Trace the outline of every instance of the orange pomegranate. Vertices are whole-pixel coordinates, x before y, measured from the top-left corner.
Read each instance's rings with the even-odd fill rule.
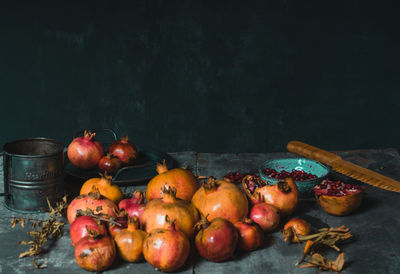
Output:
[[[245,194],[234,184],[223,180],[216,180],[212,177],[210,177],[208,182],[203,183],[202,187],[195,193],[192,199],[192,204],[198,209],[202,216],[207,216],[210,221],[218,217],[224,218],[228,220],[232,223],[236,223],[246,217],[248,213],[248,201]]]
[[[124,260],[128,262],[137,262],[143,259],[143,242],[146,235],[144,231],[139,229],[139,220],[137,216],[128,219],[128,227],[119,231],[114,238],[119,256]]]
[[[144,230],[148,233],[155,229],[166,228],[170,226],[166,221],[166,216],[168,215],[170,219],[175,220],[175,224],[176,228],[184,233],[189,238],[193,236],[194,232],[194,226],[197,222],[199,218],[196,208],[190,202],[176,198],[176,189],[167,185],[162,188],[162,198],[158,199],[154,199],[148,202],[141,218],[141,223]]]
[[[299,242],[297,235],[300,235],[305,236],[310,234],[311,232],[311,227],[309,223],[302,219],[298,218],[293,218],[287,222],[284,226],[283,230],[281,230],[284,240],[285,243],[289,240],[292,242]]]
[[[112,184],[112,177],[107,175],[107,173],[103,174],[100,173],[101,178],[92,178],[86,181],[82,186],[80,191],[80,195],[87,194],[91,191],[92,191],[93,187],[96,187],[100,193],[100,194],[116,203],[118,203],[122,198],[122,193],[120,189],[117,185]]]
[[[185,169],[180,168],[176,168],[169,170],[168,169],[164,159],[163,164],[157,163],[156,169],[159,174],[156,176],[148,183],[146,193],[146,198],[148,202],[154,199],[161,198],[160,189],[166,184],[176,189],[176,197],[183,200],[190,202],[194,193],[198,190],[200,186],[195,176],[189,171]]]

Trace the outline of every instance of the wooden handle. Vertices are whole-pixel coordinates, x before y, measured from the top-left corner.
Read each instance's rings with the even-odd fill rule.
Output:
[[[313,159],[323,163],[327,165],[332,166],[333,162],[343,159],[341,157],[335,154],[318,148],[301,142],[299,141],[290,141],[287,145],[287,150],[290,152],[298,154],[307,158]]]

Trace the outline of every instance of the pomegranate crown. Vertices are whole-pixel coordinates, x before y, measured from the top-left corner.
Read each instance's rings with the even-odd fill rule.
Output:
[[[89,138],[91,140],[95,137],[96,133],[92,133],[91,131],[87,130],[85,130],[84,133],[84,137]]]
[[[195,228],[197,231],[201,231],[199,230],[204,229],[208,227],[210,223],[208,219],[209,214],[208,213],[205,217],[203,214],[201,220],[200,220],[195,224]]]
[[[174,197],[176,197],[176,193],[177,191],[175,187],[169,186],[166,182],[162,188],[161,186],[161,193],[163,196],[168,195]]]
[[[99,174],[101,178],[106,180],[110,182],[112,181],[112,177],[110,174],[109,176],[106,170],[104,173],[99,173]]]
[[[219,184],[216,179],[212,176],[210,176],[208,180],[208,182],[204,182],[203,185],[204,189],[206,192],[214,190],[218,188]]]

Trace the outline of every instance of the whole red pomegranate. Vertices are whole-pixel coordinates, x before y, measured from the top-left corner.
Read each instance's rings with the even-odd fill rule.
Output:
[[[137,150],[135,146],[131,141],[130,143],[128,136],[123,136],[120,140],[114,141],[110,146],[108,150],[108,152],[118,158],[122,165],[126,165],[130,163],[132,160],[136,159],[138,155]]]
[[[215,218],[210,222],[205,218],[197,225],[200,229],[195,238],[195,244],[198,251],[201,256],[206,259],[210,261],[217,262],[221,262],[231,258],[235,251],[238,241],[239,237],[238,232],[234,225],[226,219],[222,218]]]
[[[144,202],[144,193],[139,190],[135,190],[131,198],[129,199],[125,199],[119,202],[119,206],[118,204],[120,210],[124,209],[127,213],[128,217],[132,218],[135,216],[137,216],[141,222],[141,218],[146,206]]]
[[[99,169],[110,174],[112,174],[116,173],[121,166],[121,164],[120,160],[112,155],[113,154],[108,153],[108,154],[104,156],[99,160],[98,165]]]
[[[74,245],[81,239],[89,235],[89,230],[96,231],[98,234],[107,235],[107,231],[106,227],[103,222],[102,222],[98,219],[88,216],[81,216],[77,218],[76,218],[74,222],[71,224],[70,229],[70,233],[71,241],[72,245]]]
[[[164,228],[168,227],[170,224],[166,220],[166,216],[174,220],[176,228],[184,233],[190,239],[194,233],[194,226],[197,222],[199,218],[196,208],[189,202],[176,198],[176,189],[165,185],[162,189],[162,199],[154,199],[148,202],[142,216],[142,228],[148,233],[155,229]]]
[[[236,223],[234,225],[239,232],[239,238],[238,247],[242,250],[247,251],[251,251],[255,250],[261,246],[263,242],[264,238],[264,235],[263,231],[258,224],[256,224],[253,220],[246,218],[244,220]]]
[[[248,213],[248,201],[245,194],[234,184],[223,180],[216,180],[212,177],[210,177],[208,182],[203,183],[202,187],[195,193],[192,199],[192,204],[198,209],[202,216],[207,216],[210,221],[218,217],[224,218],[233,223],[235,223],[246,217]]]
[[[180,231],[175,228],[175,224],[169,220],[168,216],[166,216],[166,222],[169,223],[169,227],[162,229],[158,229],[154,230],[145,237],[143,247],[143,253],[145,260],[157,269],[164,272],[171,272],[176,270],[183,266],[190,252],[190,242],[183,232]]]
[[[139,261],[143,259],[143,242],[146,235],[144,231],[139,229],[139,220],[135,215],[134,218],[128,218],[128,227],[119,231],[114,238],[119,256],[124,260],[130,262],[135,262]]]
[[[82,268],[89,271],[95,271],[99,272],[108,269],[113,263],[115,259],[116,255],[116,250],[114,240],[110,237],[99,234],[101,235],[97,235],[87,236],[79,240],[75,245],[75,258],[78,265]]]
[[[163,164],[157,163],[157,169],[158,175],[151,179],[147,186],[146,193],[146,197],[147,203],[153,199],[161,198],[162,194],[160,193],[160,189],[166,184],[176,189],[176,197],[183,200],[190,202],[195,192],[199,189],[200,185],[198,181],[194,175],[188,170],[180,168],[176,168],[169,170],[164,159]]]
[[[284,216],[292,214],[296,208],[298,203],[298,189],[295,183],[292,178],[288,177],[283,180],[278,181],[278,183],[274,185],[269,185],[258,176],[248,175],[243,178],[242,185],[244,191],[249,198],[253,204],[260,203],[260,198],[266,203],[271,204],[275,206],[279,209],[281,214]]]
[[[101,195],[98,191],[94,191],[87,194],[77,196],[76,198],[72,200],[67,209],[67,217],[70,224],[72,224],[76,218],[78,214],[81,215],[85,215],[85,212],[97,214],[102,213],[106,219],[108,217],[114,218],[117,217],[118,208],[112,201],[108,199]]]
[[[95,167],[103,156],[104,154],[104,150],[100,143],[94,140],[95,133],[91,133],[90,131],[85,131],[83,137],[78,137],[74,139],[69,145],[67,150],[67,154],[70,161],[73,165],[81,169],[90,169]]]
[[[259,203],[254,205],[251,209],[249,214],[250,218],[251,219],[261,227],[264,232],[270,232],[274,230],[278,227],[280,220],[280,214],[278,208],[272,205],[265,203]]]

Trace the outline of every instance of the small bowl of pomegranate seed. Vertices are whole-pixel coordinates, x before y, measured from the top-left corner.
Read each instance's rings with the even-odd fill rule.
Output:
[[[330,171],[330,168],[316,161],[304,158],[284,158],[282,159],[274,159],[265,161],[259,169],[259,173],[261,178],[271,184],[276,184],[279,180],[283,180],[288,177],[290,177],[295,181],[298,188],[300,197],[304,198],[313,196],[313,187],[318,184],[327,177]]]
[[[342,216],[348,215],[352,213],[357,210],[361,203],[363,195],[364,188],[358,185],[354,184],[345,183],[339,180],[335,181],[326,179],[314,187],[315,196],[318,203],[324,211],[331,215]]]

